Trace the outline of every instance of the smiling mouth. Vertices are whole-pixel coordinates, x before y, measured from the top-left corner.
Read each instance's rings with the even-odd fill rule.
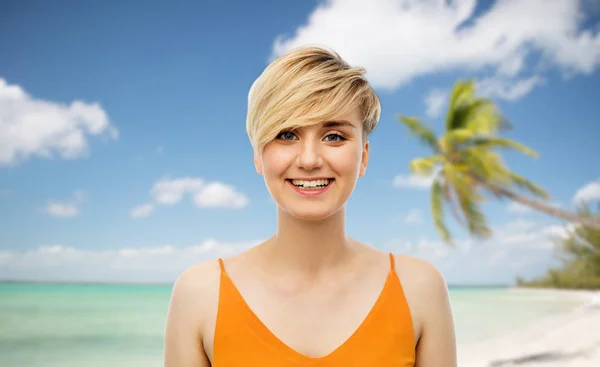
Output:
[[[326,187],[331,184],[335,180],[332,178],[327,178],[329,179],[324,179],[308,181],[303,180],[285,179],[289,182],[296,187],[303,190],[318,190]]]

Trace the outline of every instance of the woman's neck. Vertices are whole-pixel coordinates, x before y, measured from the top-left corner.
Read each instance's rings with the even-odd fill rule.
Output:
[[[295,274],[303,277],[314,278],[349,266],[358,250],[359,244],[347,235],[345,229],[345,207],[329,217],[322,220],[307,221],[296,218],[278,209],[278,224],[277,233],[263,244],[261,251],[262,261],[267,264],[269,269],[275,273]]]

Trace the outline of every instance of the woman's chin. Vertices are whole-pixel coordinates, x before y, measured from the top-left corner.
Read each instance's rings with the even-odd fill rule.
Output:
[[[332,208],[328,208],[322,207],[310,207],[302,208],[284,209],[284,212],[295,218],[299,220],[308,221],[320,221],[329,218],[339,211]]]

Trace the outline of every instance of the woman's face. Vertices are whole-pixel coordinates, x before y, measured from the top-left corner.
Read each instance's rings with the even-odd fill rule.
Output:
[[[266,145],[261,156],[255,153],[254,162],[258,173],[263,175],[268,190],[280,208],[293,216],[304,219],[315,220],[326,218],[342,208],[353,191],[358,178],[364,175],[367,167],[369,146],[367,140],[363,145],[361,116],[357,108],[340,115],[330,121],[324,121],[317,124],[292,131],[283,131],[272,141]],[[314,184],[323,188],[311,188]]]

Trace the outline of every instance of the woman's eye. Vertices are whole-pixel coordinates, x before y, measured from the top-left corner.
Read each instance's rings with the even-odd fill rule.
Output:
[[[338,134],[330,134],[326,136],[326,140],[329,142],[339,142],[345,140],[346,140],[342,135]]]
[[[292,139],[296,136],[290,131],[284,131],[280,133],[279,133],[277,137],[278,139],[287,140],[294,140]]]
[[[286,141],[291,140],[296,140],[297,138],[295,134],[291,131],[282,131],[284,132],[280,132],[277,136],[277,140],[278,139]],[[339,142],[347,139],[341,135],[337,133],[333,133],[326,136],[325,139],[328,142]]]

